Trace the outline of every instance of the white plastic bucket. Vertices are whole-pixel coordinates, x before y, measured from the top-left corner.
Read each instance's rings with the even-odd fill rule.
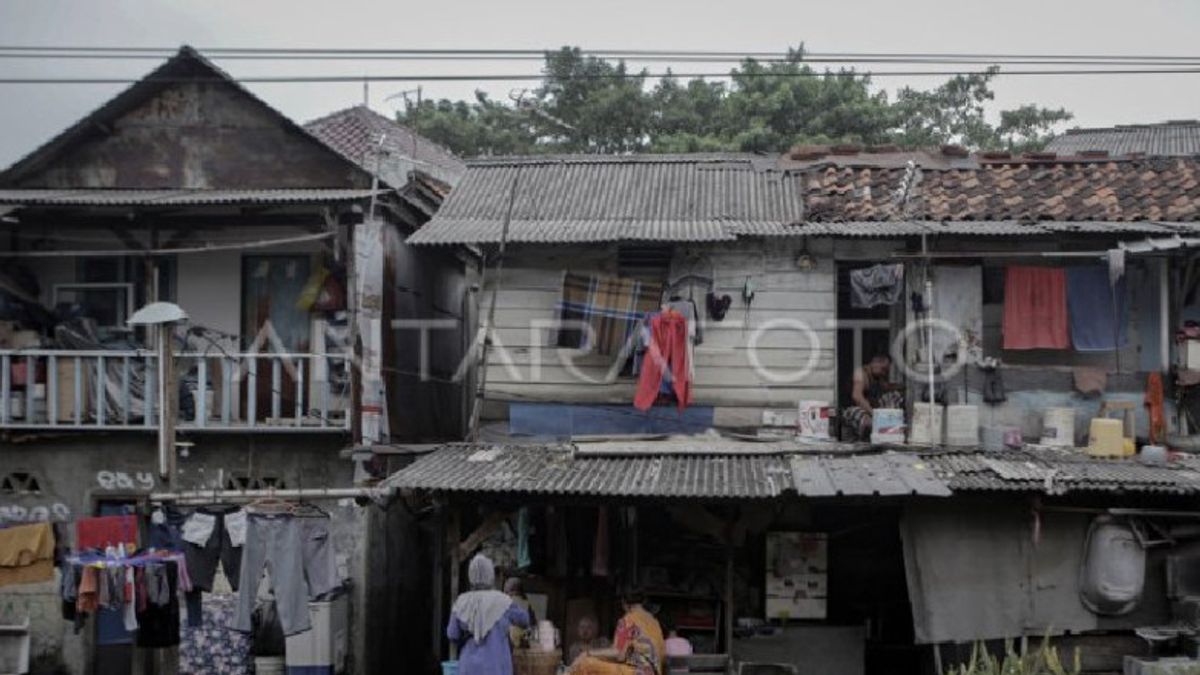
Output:
[[[942,443],[945,429],[944,410],[941,405],[917,402],[913,404],[913,412],[912,423],[909,428],[910,432],[910,443],[918,445],[938,445]],[[933,435],[931,436],[930,422],[932,417]]]
[[[969,404],[957,404],[948,406],[946,416],[946,444],[953,446],[979,446],[979,411],[978,406]]]
[[[1059,447],[1073,447],[1075,443],[1075,409],[1067,407],[1052,407],[1045,410],[1043,418],[1043,427],[1040,445]]]
[[[272,656],[270,657],[255,657],[255,675],[283,675],[285,672],[285,659],[281,656]]]

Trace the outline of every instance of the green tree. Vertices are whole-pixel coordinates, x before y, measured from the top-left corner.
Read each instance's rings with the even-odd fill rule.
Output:
[[[1072,118],[1069,112],[1030,104],[999,112],[999,124],[989,123],[984,109],[994,98],[992,83],[998,71],[956,76],[932,90],[900,89],[893,102],[883,90],[873,91],[869,79],[851,70],[816,72],[805,62],[802,45],[780,62],[744,61],[730,71],[730,82],[682,81],[669,73],[651,84],[645,70],[631,74],[626,65],[585,56],[579,49],[566,47],[546,54],[542,84],[513,104],[495,101],[478,91],[474,101],[429,101],[406,107],[399,120],[464,156],[561,152],[610,153],[649,152],[740,151],[779,152],[799,143],[895,143],[908,148],[957,143],[975,149],[1031,150],[1043,146],[1055,126]]]

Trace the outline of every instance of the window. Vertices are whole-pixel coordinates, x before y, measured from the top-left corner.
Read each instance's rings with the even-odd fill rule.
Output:
[[[242,474],[229,476],[226,480],[225,489],[232,490],[253,490],[286,489],[286,483],[281,477],[275,476],[264,476],[254,477]]]

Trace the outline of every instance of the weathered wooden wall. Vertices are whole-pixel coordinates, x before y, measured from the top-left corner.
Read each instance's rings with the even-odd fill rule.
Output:
[[[68,148],[51,164],[19,179],[14,187],[45,188],[276,188],[369,187],[369,178],[330,149],[283,121],[280,116],[230,83],[208,81],[171,84],[105,126],[97,125],[90,135]]]
[[[688,271],[715,276],[718,295],[729,294],[734,300],[723,322],[713,322],[704,311],[704,289],[697,286],[695,298],[704,317],[702,344],[695,349],[695,404],[717,406],[716,423],[759,424],[763,407],[794,410],[799,399],[833,400],[835,379],[834,334],[831,324],[836,312],[835,279],[830,242],[810,244],[808,251],[818,263],[814,270],[803,272],[795,265],[800,242],[767,240],[677,247],[672,264],[672,277]],[[498,400],[602,404],[631,403],[636,384],[633,378],[610,375],[613,358],[599,355],[578,356],[576,351],[553,346],[556,308],[565,271],[617,274],[617,248],[611,245],[520,247],[510,250],[497,300],[495,349],[489,361],[487,397]],[[491,272],[483,295],[480,314],[486,316],[495,277]],[[748,309],[742,298],[742,288],[749,278],[757,292]],[[791,325],[803,322],[817,337],[815,358],[807,335]],[[808,363],[813,356],[815,368],[801,378],[789,378]],[[779,328],[757,332],[773,322]],[[760,365],[756,369],[750,345]]]

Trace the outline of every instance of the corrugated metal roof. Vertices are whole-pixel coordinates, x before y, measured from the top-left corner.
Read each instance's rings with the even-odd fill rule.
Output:
[[[949,452],[852,454],[831,445],[828,453],[798,452],[796,443],[752,443],[695,439],[686,441],[614,442],[562,445],[457,444],[444,446],[390,477],[386,483],[397,488],[440,492],[716,499],[770,499],[789,493],[815,498],[849,496],[941,496],[969,492],[1032,492],[1056,495],[1078,492],[1113,492],[1200,495],[1200,460],[1179,459],[1166,466],[1145,466],[1133,460],[1101,460],[1077,452],[1035,448],[1001,453]]]
[[[541,242],[610,241],[619,239],[673,241],[718,241],[732,238],[738,229],[779,228],[803,220],[802,184],[797,173],[774,170],[776,159],[753,155],[667,155],[628,157],[581,156],[475,160],[468,163],[468,169],[437,215],[408,241],[415,244],[484,243],[499,241],[513,179],[519,179],[512,215],[514,241]]]
[[[928,455],[923,458],[939,477],[946,481],[954,492],[985,491],[1014,491],[1062,494],[1073,492],[1138,492],[1180,494],[1200,494],[1200,471],[1186,462],[1177,461],[1165,466],[1145,466],[1133,460],[1096,459],[1081,453],[1049,449],[1026,448],[1025,450],[1000,453],[959,453]]]
[[[440,492],[466,492],[633,497],[758,499],[777,497],[791,485],[790,469],[784,457],[767,455],[725,456],[701,455],[648,455],[635,457],[575,457],[570,446],[466,445],[441,448],[388,478],[388,484],[401,489],[419,489]]]
[[[294,203],[313,203],[367,199],[375,192],[367,189],[320,189],[298,188],[291,189],[229,190],[190,190],[176,189],[154,190],[115,189],[0,189],[0,204],[15,204],[31,206],[167,206],[188,205]]]
[[[902,495],[951,496],[950,488],[919,458],[908,454],[887,453],[883,454],[826,458],[820,457],[794,456],[790,458],[793,477],[793,487],[798,494],[813,497],[836,496],[897,496]]]
[[[609,443],[583,445],[585,452],[575,452],[573,446],[538,446],[471,444],[446,446],[388,478],[388,484],[403,489],[420,489],[429,491],[716,499],[757,499],[778,497],[788,490],[810,497],[849,496],[950,495],[949,489],[917,456],[894,454],[833,457],[787,455],[761,443],[697,442],[684,446],[672,443]]]
[[[1151,156],[1180,156],[1200,154],[1200,120],[1185,120],[1157,124],[1135,125],[1121,125],[1109,128],[1072,129],[1050,141],[1046,147],[1046,151],[1072,154],[1089,151],[1105,151],[1112,155],[1125,155],[1141,153]]]

